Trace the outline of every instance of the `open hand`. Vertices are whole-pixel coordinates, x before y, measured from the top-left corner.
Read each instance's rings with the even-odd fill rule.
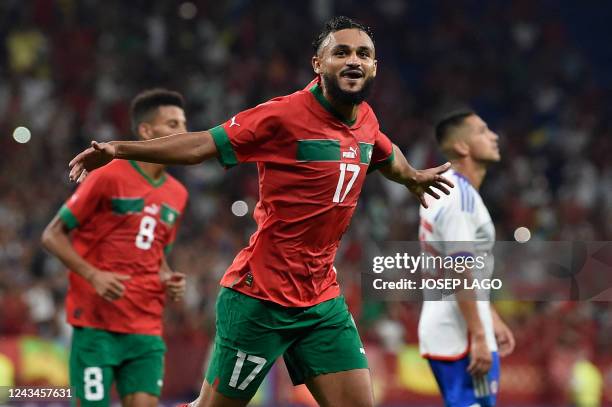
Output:
[[[116,150],[114,146],[110,143],[99,143],[95,141],[92,141],[91,146],[72,159],[69,164],[70,169],[70,173],[69,177],[71,181],[82,182],[87,176],[88,172],[107,164],[115,158]]]
[[[483,376],[488,372],[492,364],[492,355],[486,343],[485,335],[472,335],[470,346],[470,362],[467,369],[470,374],[474,376]]]
[[[431,188],[436,188],[449,196],[450,192],[447,186],[453,188],[454,184],[449,180],[441,175],[450,168],[451,165],[448,161],[447,163],[437,167],[423,170],[416,170],[416,175],[405,186],[414,194],[415,194],[424,208],[428,208],[425,197],[425,193],[437,199],[441,196]]]

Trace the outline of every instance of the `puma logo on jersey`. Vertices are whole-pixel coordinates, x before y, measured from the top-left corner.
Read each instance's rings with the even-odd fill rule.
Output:
[[[357,149],[354,147],[349,147],[349,151],[343,152],[342,157],[344,158],[348,158],[352,159],[356,158],[357,153]]]
[[[235,120],[236,120],[236,116],[233,116],[231,119],[230,126],[228,127],[233,127],[234,125],[240,127],[240,123],[239,125]]]
[[[147,205],[144,209],[144,213],[145,212],[152,215],[156,215],[159,211],[160,207],[156,204],[152,204],[148,206]]]

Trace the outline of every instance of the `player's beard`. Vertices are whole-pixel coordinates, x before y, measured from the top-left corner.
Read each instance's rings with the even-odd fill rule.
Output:
[[[342,90],[339,84],[337,77],[333,75],[323,74],[322,77],[323,85],[333,100],[343,104],[347,104],[358,105],[368,98],[372,90],[374,81],[374,77],[367,78],[364,82],[362,88],[359,90],[354,92],[350,92]]]

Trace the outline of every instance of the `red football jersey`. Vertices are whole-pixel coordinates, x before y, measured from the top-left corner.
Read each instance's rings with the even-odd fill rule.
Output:
[[[367,103],[361,103],[355,122],[342,121],[323,95],[319,83],[316,79],[304,89],[290,95],[276,98],[240,113],[210,131],[218,149],[221,163],[227,168],[242,162],[257,162],[259,174],[259,200],[253,213],[258,228],[251,237],[249,246],[239,253],[221,280],[221,285],[235,289],[247,295],[287,306],[301,307],[313,305],[338,296],[339,291],[333,262],[341,237],[349,226],[367,172],[392,162],[392,143],[380,130],[376,116]]]
[[[179,219],[185,207],[188,195],[184,186],[167,173],[156,182],[147,176],[134,161],[115,160],[106,166],[92,172],[60,209],[59,216],[70,229],[74,229],[72,240],[74,249],[97,269],[130,275],[131,279],[122,282],[127,287],[122,298],[111,302],[103,299],[85,279],[71,271],[69,275],[69,286],[66,302],[67,321],[72,325],[98,328],[115,332],[160,335],[162,331],[162,315],[165,298],[164,289],[159,276],[160,265],[165,251],[170,248],[175,238]]]

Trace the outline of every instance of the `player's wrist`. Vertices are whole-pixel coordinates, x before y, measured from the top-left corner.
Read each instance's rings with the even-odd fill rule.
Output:
[[[473,339],[479,339],[477,340],[485,339],[485,335],[484,328],[480,325],[469,327],[470,335]]]
[[[402,168],[400,174],[399,174],[401,179],[406,186],[411,187],[409,186],[414,186],[418,184],[418,170],[415,169],[409,166]]]
[[[485,330],[474,330],[470,332],[471,337],[473,341],[484,341],[486,338],[484,331]]]
[[[107,143],[112,146],[112,155],[114,159],[117,158],[121,158],[119,153],[121,142],[119,141],[111,141]]]
[[[92,268],[86,268],[81,274],[88,282],[92,283],[94,279],[96,274],[96,270]]]

